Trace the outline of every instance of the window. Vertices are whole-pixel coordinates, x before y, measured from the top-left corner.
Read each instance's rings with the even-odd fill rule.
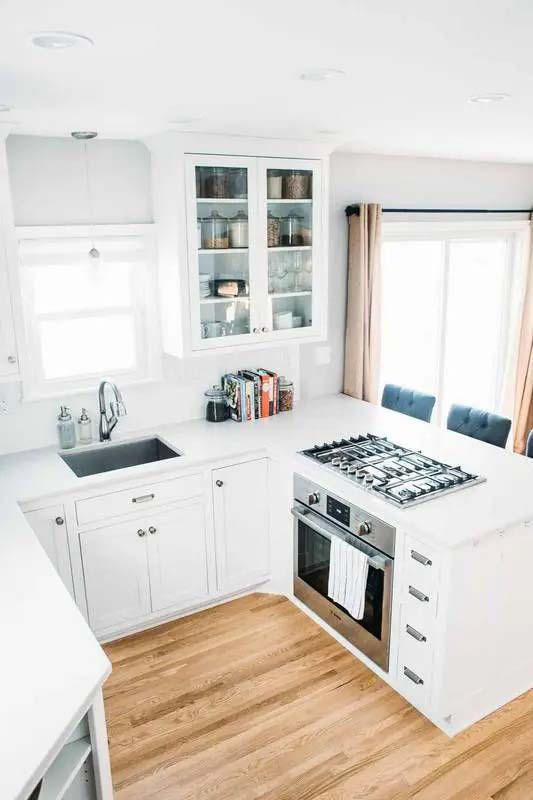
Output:
[[[133,382],[155,376],[158,355],[155,304],[155,269],[152,240],[145,226],[99,226],[95,243],[101,254],[100,260],[87,256],[93,242],[78,228],[18,229],[19,263],[24,341],[23,383],[25,397],[55,395],[74,390],[92,388],[101,377],[112,377],[123,382]]]
[[[385,223],[382,251],[382,346],[380,371],[381,389],[385,383],[396,383],[437,395],[437,404],[434,421],[445,422],[450,404],[462,403],[501,413],[510,413],[505,394],[505,378],[509,374],[509,363],[515,354],[520,291],[523,279],[521,267],[526,224],[496,222],[491,224],[459,223],[454,226],[430,223]]]

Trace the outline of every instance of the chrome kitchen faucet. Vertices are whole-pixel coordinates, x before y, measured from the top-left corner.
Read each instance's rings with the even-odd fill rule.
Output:
[[[126,408],[120,391],[116,385],[108,380],[105,380],[100,383],[98,395],[99,395],[99,412],[100,416],[99,427],[99,438],[101,442],[107,442],[111,440],[111,434],[117,423],[119,417],[127,414]],[[109,413],[106,407],[106,386],[113,392],[114,400],[110,400],[109,405]]]

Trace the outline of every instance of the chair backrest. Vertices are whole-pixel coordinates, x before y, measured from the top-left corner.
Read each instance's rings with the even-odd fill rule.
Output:
[[[447,428],[471,437],[503,448],[506,444],[511,426],[511,420],[502,416],[479,409],[462,405],[455,404],[450,407],[447,423]]]
[[[526,451],[525,453],[527,457],[533,458],[533,430],[531,430],[529,434],[526,447]]]
[[[386,384],[383,391],[382,400],[382,406],[389,409],[411,416],[429,423],[436,400],[436,397],[409,388],[391,384]]]

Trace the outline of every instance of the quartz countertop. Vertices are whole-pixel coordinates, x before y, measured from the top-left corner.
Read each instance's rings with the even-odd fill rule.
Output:
[[[199,420],[150,429],[125,438],[156,434],[183,453],[180,458],[78,479],[52,447],[0,457],[0,570],[1,624],[3,657],[0,669],[2,692],[0,723],[0,796],[7,800],[23,798],[38,777],[51,749],[108,675],[109,662],[24,519],[18,503],[108,486],[123,481],[148,479],[213,462],[262,453],[309,478],[387,522],[444,547],[456,547],[493,532],[533,520],[533,461],[417,420],[340,394],[304,402],[292,412],[245,424],[214,424]],[[486,477],[486,482],[400,510],[297,453],[314,444],[368,432],[381,436]],[[113,440],[121,441],[119,425]]]

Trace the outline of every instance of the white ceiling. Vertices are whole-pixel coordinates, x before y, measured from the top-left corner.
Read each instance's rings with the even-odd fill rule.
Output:
[[[202,118],[184,130],[273,137],[329,139],[343,150],[527,162],[533,162],[533,0],[253,0],[0,0],[0,103],[14,106],[14,111],[0,114],[0,123],[15,121],[20,133],[67,134],[71,129],[95,128],[104,135],[136,137],[164,129],[177,117]],[[94,39],[94,47],[53,52],[33,47],[30,38],[33,31],[55,29],[82,33]],[[298,80],[301,72],[333,67],[347,72],[345,79],[317,83]],[[512,96],[506,102],[487,106],[468,103],[469,96],[502,91]],[[321,129],[336,130],[339,134],[318,134]]]

